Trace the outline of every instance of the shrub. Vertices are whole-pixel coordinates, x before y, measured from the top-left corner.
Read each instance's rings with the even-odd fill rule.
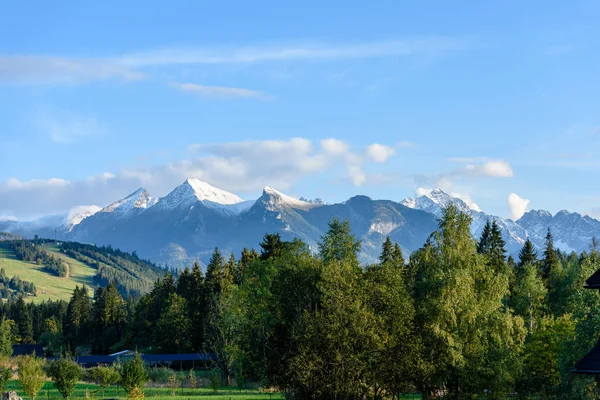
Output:
[[[105,389],[110,386],[119,382],[120,376],[118,372],[114,367],[110,366],[99,366],[87,370],[90,377],[100,388],[103,398]]]
[[[120,366],[120,384],[128,394],[128,398],[132,400],[138,400],[144,398],[143,388],[148,379],[148,375],[143,362],[139,354],[136,351],[134,358],[124,361]]]
[[[212,371],[209,375],[209,383],[211,388],[215,394],[218,393],[222,383],[221,375],[220,371],[216,370]]]
[[[169,368],[163,367],[159,367],[157,368],[153,368],[149,369],[148,374],[150,380],[155,383],[162,384],[167,384],[169,380],[169,377],[175,373],[175,371]]]
[[[35,396],[39,393],[44,384],[45,376],[43,368],[45,363],[44,359],[38,358],[34,356],[27,355],[19,358],[17,362],[18,364],[18,379],[25,392],[30,396],[32,400],[35,400]]]
[[[8,382],[12,377],[13,372],[11,371],[13,370],[8,367],[0,367],[0,390],[2,393],[7,391]]]
[[[169,376],[168,381],[168,387],[169,385],[171,395],[174,396],[175,394],[175,392],[178,386],[178,382],[177,377],[175,373],[173,373]]]
[[[189,383],[190,387],[192,390],[196,388],[197,384],[197,381],[195,372],[192,368],[189,372]]]
[[[48,365],[46,370],[47,374],[52,380],[55,387],[60,392],[64,399],[68,399],[73,392],[76,384],[83,375],[83,371],[80,365],[71,359],[66,358],[62,358],[57,360],[51,361]]]

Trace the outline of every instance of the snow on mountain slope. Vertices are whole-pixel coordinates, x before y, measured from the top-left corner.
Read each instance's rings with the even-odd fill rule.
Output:
[[[92,204],[91,206],[81,206],[75,207],[69,211],[62,225],[63,227],[67,228],[67,232],[70,232],[77,225],[81,223],[84,219],[89,217],[95,214],[101,210],[101,208]]]
[[[441,217],[444,208],[453,203],[460,211],[470,214],[474,211],[477,212],[481,212],[481,209],[474,203],[470,206],[463,200],[457,197],[454,197],[446,193],[440,189],[434,189],[426,192],[421,196],[414,198],[407,198],[400,203],[407,207],[424,211],[429,212],[439,217]]]
[[[279,208],[284,207],[292,208],[293,209],[308,210],[312,208],[318,207],[324,205],[319,203],[312,203],[297,199],[282,193],[267,185],[263,190],[263,195],[261,199],[266,206],[269,211],[274,211]]]
[[[543,246],[547,230],[550,229],[554,239],[555,246],[564,251],[569,252],[573,250],[580,251],[588,249],[593,237],[600,238],[600,221],[588,216],[582,216],[581,214],[564,210],[560,211],[553,216],[549,212],[542,210],[533,210],[526,213],[516,222],[530,233],[532,241],[539,247]]]
[[[417,198],[410,198],[403,201],[402,204],[410,208],[417,209],[431,213],[437,216],[438,218],[442,216],[444,210],[448,205],[453,204],[461,211],[471,216],[472,219],[471,230],[473,234],[477,239],[481,234],[483,228],[488,220],[495,220],[500,227],[503,233],[503,237],[506,242],[507,250],[512,253],[518,251],[528,236],[527,231],[512,220],[486,214],[479,207],[474,204],[470,206],[463,200],[459,198],[451,196],[440,189],[434,189]]]
[[[118,218],[126,218],[142,212],[146,209],[155,204],[158,199],[152,198],[148,192],[144,188],[140,188],[126,197],[118,201],[113,203],[99,211],[101,213],[111,213]]]
[[[252,206],[253,202],[247,202],[236,195],[221,189],[219,189],[205,182],[195,178],[188,178],[185,182],[176,188],[167,195],[159,200],[153,208],[162,211],[171,210],[184,207],[191,207],[198,202],[202,203],[206,207],[214,209],[224,214],[236,215],[248,209]]]

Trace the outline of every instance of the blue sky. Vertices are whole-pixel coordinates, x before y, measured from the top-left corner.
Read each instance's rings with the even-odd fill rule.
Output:
[[[342,201],[355,194],[397,200],[436,186],[476,203],[488,213],[516,217],[526,209],[568,210],[600,216],[600,189],[596,184],[600,162],[600,81],[597,70],[600,59],[600,3],[592,1],[412,2],[303,2],[290,7],[274,1],[168,2],[7,1],[0,15],[0,110],[0,215],[24,218],[65,210],[76,205],[105,205],[143,186],[160,197],[191,175],[246,198],[256,198],[266,184],[296,196],[321,197],[330,202]]]

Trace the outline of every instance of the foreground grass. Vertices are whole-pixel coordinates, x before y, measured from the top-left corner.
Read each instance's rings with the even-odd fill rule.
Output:
[[[177,388],[175,396],[171,396],[169,388],[151,388],[149,387],[145,389],[145,397],[155,400],[192,399],[201,397],[203,398],[210,397],[210,399],[219,400],[233,399],[238,400],[264,400],[283,399],[283,395],[276,393],[267,393],[256,390],[245,390],[241,391],[236,388],[226,387],[221,389],[215,394],[211,389],[205,388],[199,388],[192,390],[188,388]],[[88,398],[94,400],[94,399],[111,398],[126,399],[126,394],[122,388],[113,386],[106,389],[103,397],[97,385],[80,382],[77,385],[73,394],[69,399],[85,399],[87,389]],[[51,381],[47,381],[35,400],[62,400],[60,393],[55,389]],[[19,396],[26,400],[31,400],[23,391],[17,380],[11,380],[8,386],[8,390],[13,390],[17,392]]]
[[[92,278],[96,271],[92,268],[74,259],[70,258],[59,252],[55,246],[44,246],[49,252],[62,258],[69,264],[70,274],[69,278],[62,278],[54,276],[42,270],[42,266],[39,266],[33,263],[25,262],[16,259],[14,252],[4,246],[0,245],[0,268],[4,268],[6,275],[10,277],[17,275],[23,280],[32,282],[36,285],[37,291],[37,296],[26,297],[26,301],[40,302],[46,300],[69,300],[76,285],[91,284]]]

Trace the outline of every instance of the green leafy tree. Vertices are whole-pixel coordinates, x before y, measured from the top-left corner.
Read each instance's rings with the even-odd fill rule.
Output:
[[[143,389],[145,384],[148,380],[148,375],[144,365],[144,363],[139,354],[136,352],[133,358],[126,360],[119,366],[120,380],[120,384],[124,389],[128,395],[128,399],[136,400],[143,399],[144,397]]]
[[[52,380],[55,387],[61,394],[65,400],[69,398],[75,389],[76,384],[83,375],[83,371],[80,365],[71,359],[65,358],[59,358],[61,359],[51,361],[46,368],[46,373]]]
[[[190,344],[190,331],[191,325],[188,316],[188,308],[186,300],[174,292],[167,299],[161,315],[156,324],[155,333],[155,343],[160,352],[173,353],[182,353],[188,351]]]
[[[104,399],[104,394],[107,387],[117,384],[120,380],[120,375],[116,368],[112,366],[100,366],[89,369],[89,373],[94,381],[100,388],[101,394]]]
[[[18,367],[18,380],[26,394],[34,400],[44,384],[45,378],[44,370],[45,360],[34,356],[27,355],[19,357],[17,361]]]
[[[445,209],[439,224],[439,228],[432,236],[432,240],[410,260],[416,272],[415,284],[417,335],[422,343],[416,382],[425,398],[440,390],[447,390],[452,397],[457,397],[462,393],[471,395],[482,392],[484,388],[491,389],[497,397],[510,388],[518,362],[516,355],[520,353],[525,334],[522,319],[512,315],[502,302],[509,294],[508,277],[503,274],[497,274],[477,251],[477,243],[472,237],[470,231],[470,217],[457,209],[453,204]]]
[[[342,221],[334,217],[329,223],[329,227],[328,231],[321,239],[319,246],[319,251],[322,258],[326,264],[330,263],[343,261],[348,262],[358,268],[359,264],[358,259],[358,254],[361,249],[361,244],[352,233],[351,227],[348,220]]]
[[[11,329],[11,325],[10,321],[3,317],[0,323],[0,359],[8,359],[12,355],[13,349],[12,350],[13,337]]]
[[[546,307],[546,300],[547,292],[538,269],[533,265],[529,263],[521,267],[517,272],[516,281],[511,300],[511,304],[516,314],[521,316],[526,322],[530,332],[534,330],[538,322],[545,313]]]

